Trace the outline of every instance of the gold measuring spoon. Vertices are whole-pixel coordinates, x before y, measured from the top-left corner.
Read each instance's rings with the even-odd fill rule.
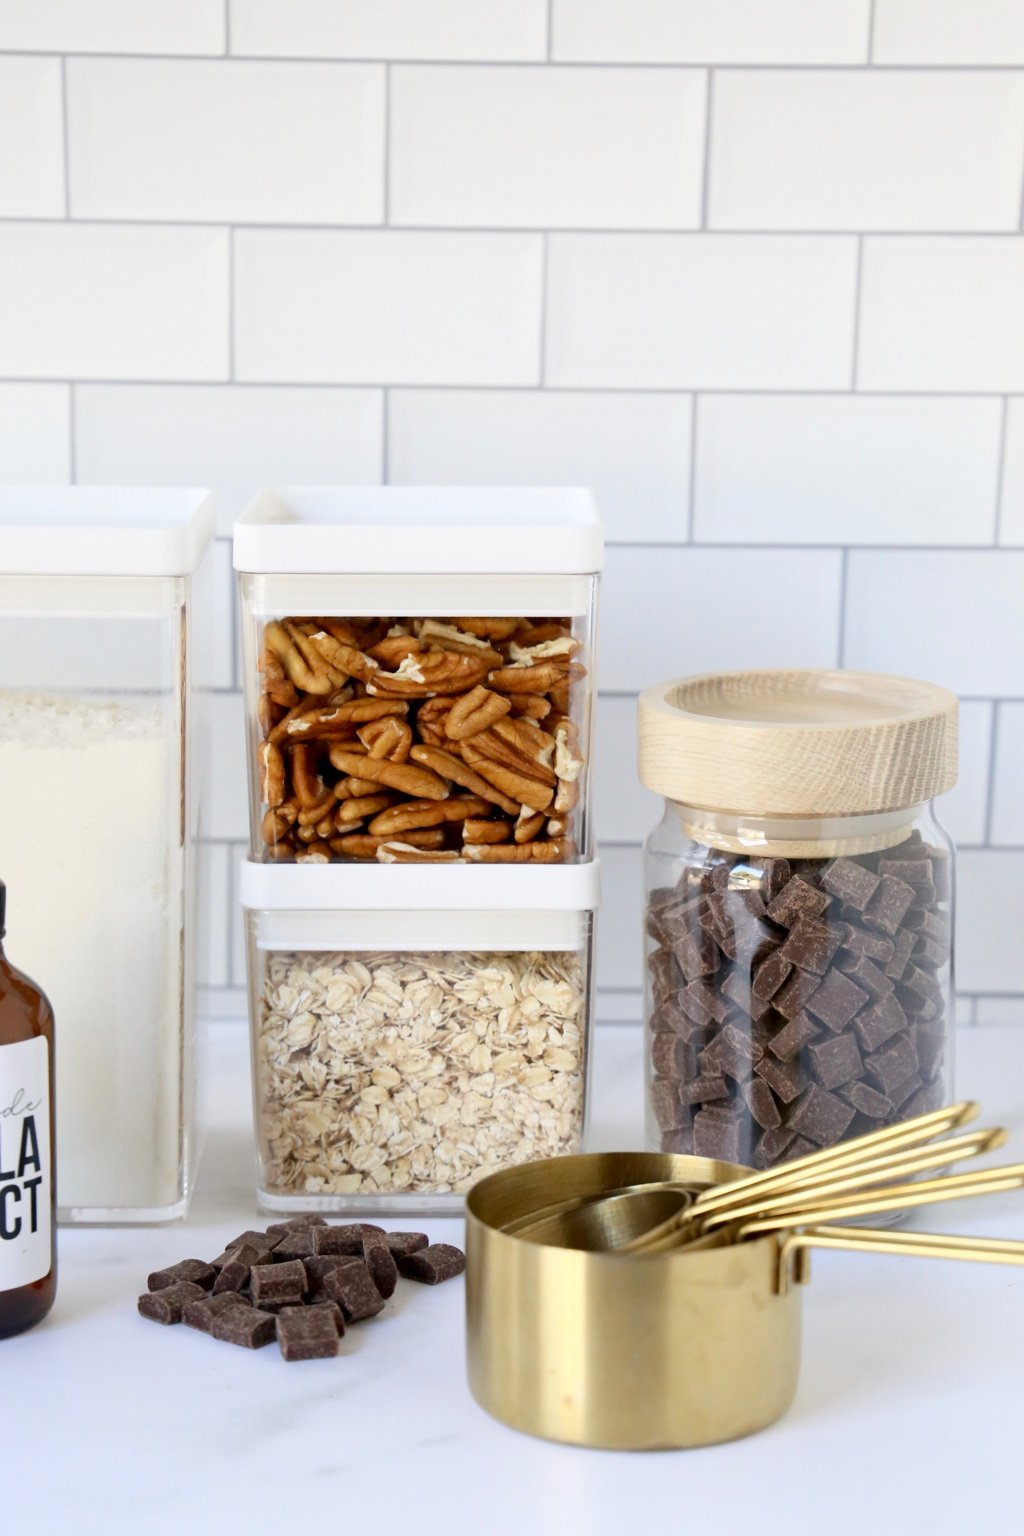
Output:
[[[964,1260],[973,1262],[1024,1265],[1024,1241],[910,1232],[896,1232],[846,1227],[833,1228],[826,1225],[812,1227],[787,1235],[780,1244],[777,1287],[779,1295],[786,1295],[794,1282],[805,1283],[809,1280],[808,1254],[812,1249],[883,1253],[912,1257]]]

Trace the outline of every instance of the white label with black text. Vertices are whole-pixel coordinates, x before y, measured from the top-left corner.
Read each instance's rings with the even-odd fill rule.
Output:
[[[0,1292],[36,1282],[49,1274],[51,1259],[49,1045],[42,1037],[0,1047]]]

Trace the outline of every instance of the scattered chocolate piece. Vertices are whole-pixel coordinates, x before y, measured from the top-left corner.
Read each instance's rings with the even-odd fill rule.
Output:
[[[421,1232],[387,1232],[385,1236],[385,1240],[392,1254],[397,1260],[400,1256],[419,1251],[429,1246],[429,1239],[427,1235]]]
[[[462,1274],[465,1268],[465,1256],[457,1247],[441,1243],[431,1245],[412,1254],[405,1255],[398,1261],[401,1275],[405,1278],[432,1285],[437,1284]]]
[[[326,1299],[307,1303],[305,1306],[284,1306],[278,1315],[282,1317],[290,1315],[306,1315],[312,1312],[321,1312],[327,1315],[331,1320],[339,1337],[343,1336],[345,1332],[345,1320],[341,1309],[335,1301]]]
[[[335,1357],[339,1351],[339,1333],[331,1316],[320,1307],[289,1309],[280,1314],[277,1320],[277,1337],[282,1357],[289,1362]]]
[[[252,1266],[260,1261],[260,1256],[255,1249],[244,1247],[234,1251],[234,1253],[220,1269],[212,1289],[214,1295],[242,1291],[249,1283]]]
[[[182,1320],[185,1325],[206,1333],[211,1333],[214,1318],[232,1307],[249,1307],[251,1303],[236,1292],[229,1291],[213,1295],[204,1295],[188,1302],[184,1309]]]
[[[282,1222],[269,1225],[266,1230],[267,1236],[285,1236],[297,1227],[316,1226],[324,1227],[328,1224],[325,1218],[317,1214],[311,1213],[300,1213]]]
[[[319,1255],[323,1254],[353,1256],[362,1256],[366,1232],[373,1232],[383,1236],[383,1229],[359,1223],[351,1223],[337,1226],[329,1226],[318,1230],[313,1234],[314,1252]]]
[[[384,1302],[365,1262],[361,1259],[352,1259],[349,1263],[338,1266],[324,1277],[323,1287],[326,1297],[338,1303],[348,1323],[359,1321],[377,1314],[383,1309]],[[420,1255],[414,1254],[403,1260],[403,1264]],[[429,1248],[419,1251],[423,1253],[430,1252]]]
[[[315,1227],[303,1226],[294,1228],[282,1237],[270,1256],[275,1264],[289,1263],[297,1260],[301,1261],[314,1254],[314,1234],[330,1229]]]
[[[339,1255],[325,1255],[321,1256],[313,1256],[302,1261],[307,1277],[307,1303],[314,1304],[323,1300],[325,1295],[323,1284],[326,1275],[343,1263],[349,1262],[347,1257]]]
[[[387,1299],[392,1296],[397,1286],[399,1276],[396,1261],[382,1233],[379,1239],[369,1238],[364,1242],[364,1258],[373,1280],[382,1298]]]
[[[838,1088],[859,1077],[864,1069],[863,1061],[855,1040],[848,1034],[841,1034],[808,1045],[807,1053],[815,1078],[824,1089],[831,1090]]]
[[[277,1320],[274,1315],[253,1307],[235,1306],[226,1309],[213,1317],[210,1332],[215,1339],[249,1349],[261,1348],[272,1342],[276,1335]]]
[[[808,1010],[831,1030],[836,1033],[842,1031],[852,1018],[869,1000],[869,994],[858,986],[851,978],[838,969],[831,969],[814,991],[807,1004]]]
[[[267,1253],[272,1251],[279,1245],[281,1234],[252,1230],[247,1230],[225,1245],[225,1252],[244,1246],[256,1248],[260,1253]]]
[[[204,1298],[204,1292],[199,1285],[189,1281],[180,1281],[148,1291],[138,1298],[137,1307],[139,1314],[145,1318],[164,1325],[172,1325],[181,1322],[187,1304]]]
[[[855,1117],[855,1110],[839,1098],[813,1082],[798,1102],[788,1119],[788,1126],[802,1137],[820,1147],[831,1146],[842,1138]]]
[[[163,1290],[181,1283],[191,1283],[206,1291],[211,1290],[216,1278],[216,1271],[211,1264],[195,1259],[187,1259],[150,1274],[148,1278],[148,1289],[152,1292]]]
[[[258,1307],[265,1301],[270,1303],[300,1301],[309,1285],[303,1262],[298,1259],[279,1263],[269,1263],[252,1267],[250,1281],[253,1300]]]

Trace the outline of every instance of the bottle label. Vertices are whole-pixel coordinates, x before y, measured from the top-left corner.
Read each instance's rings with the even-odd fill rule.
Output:
[[[50,1145],[49,1048],[46,1038],[39,1038],[0,1047],[0,1293],[43,1279],[50,1272],[52,1227]]]

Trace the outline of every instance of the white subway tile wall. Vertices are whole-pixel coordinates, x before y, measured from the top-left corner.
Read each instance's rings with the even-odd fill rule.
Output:
[[[206,804],[202,981],[209,1010],[238,1010],[245,973],[236,871],[248,837],[244,753],[228,535],[233,519],[260,483],[589,483],[599,496],[609,537],[596,713],[596,809],[606,873],[598,966],[602,1018],[639,1016],[641,843],[661,804],[635,780],[635,692],[650,680],[709,667],[844,665],[922,674],[961,692],[961,782],[938,812],[964,849],[959,915],[961,1018],[1024,1024],[1024,410],[1024,11],[1010,0],[431,0],[0,0],[0,480],[6,483],[210,483],[220,500],[216,570],[220,604],[211,657],[214,757]]]

